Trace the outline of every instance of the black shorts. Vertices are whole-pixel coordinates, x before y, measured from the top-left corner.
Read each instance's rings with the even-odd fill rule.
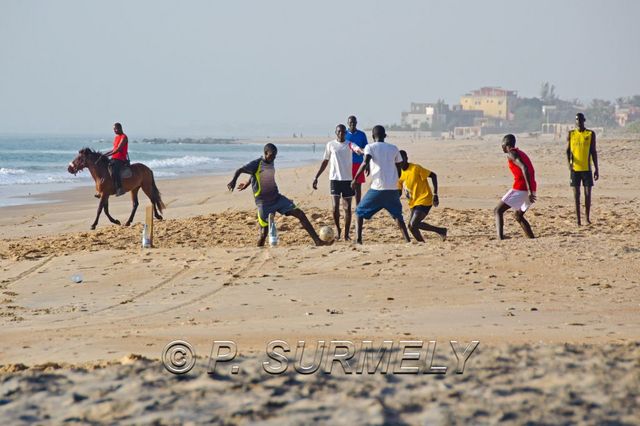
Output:
[[[570,186],[575,187],[579,187],[581,183],[585,187],[590,187],[594,186],[593,180],[593,176],[591,171],[573,171],[572,169],[570,176]]]
[[[354,190],[351,187],[351,181],[347,181],[331,180],[330,183],[330,192],[332,196],[340,196],[344,198],[353,197],[355,194]]]
[[[433,206],[417,205],[410,209],[412,214],[415,211],[417,211],[424,212],[426,216],[427,215],[432,207]]]

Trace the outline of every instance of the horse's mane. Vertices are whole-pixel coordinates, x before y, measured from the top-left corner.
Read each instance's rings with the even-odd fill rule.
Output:
[[[92,150],[94,149],[87,147],[85,147],[81,149],[80,152],[86,155],[94,157],[103,155],[100,151]]]
[[[80,152],[94,160],[96,160],[105,155],[101,152],[88,147],[84,147]]]
[[[84,147],[78,152],[91,160],[96,166],[101,168],[107,166],[108,161],[104,161],[106,162],[99,161],[103,156],[108,160],[108,157],[105,157],[104,154],[99,151],[94,150],[88,147]]]

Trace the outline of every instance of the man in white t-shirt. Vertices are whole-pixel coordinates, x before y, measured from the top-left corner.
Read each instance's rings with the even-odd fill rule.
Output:
[[[334,220],[337,230],[337,239],[341,239],[340,214],[340,200],[342,200],[342,205],[345,216],[345,230],[344,235],[346,241],[350,240],[351,210],[351,204],[354,191],[351,186],[352,174],[352,152],[362,154],[363,152],[358,146],[345,141],[346,131],[346,126],[340,124],[335,128],[336,139],[327,143],[325,148],[323,160],[312,184],[314,190],[317,189],[318,179],[329,164],[330,168],[329,176],[330,182],[330,192],[332,197],[333,215]]]
[[[374,143],[368,144],[364,150],[365,159],[352,181],[352,187],[355,186],[357,177],[365,171],[366,167],[370,166],[371,187],[356,208],[357,222],[356,230],[357,236],[356,242],[362,245],[362,232],[364,219],[369,219],[383,208],[389,212],[396,222],[401,231],[406,242],[410,241],[408,232],[402,216],[402,206],[400,200],[400,195],[397,187],[403,161],[398,149],[395,145],[384,142],[386,136],[385,127],[378,125],[373,128],[372,134]]]

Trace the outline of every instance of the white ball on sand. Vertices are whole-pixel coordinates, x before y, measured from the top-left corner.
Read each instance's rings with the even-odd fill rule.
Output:
[[[327,243],[331,242],[335,239],[335,235],[334,230],[332,227],[328,226],[324,226],[320,228],[319,233],[319,237],[322,241]]]

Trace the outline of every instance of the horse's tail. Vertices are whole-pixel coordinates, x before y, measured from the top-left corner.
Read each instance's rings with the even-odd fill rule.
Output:
[[[151,200],[154,205],[159,212],[162,213],[164,208],[166,207],[164,203],[161,198],[161,194],[155,182],[155,179],[152,171],[150,169],[152,181],[152,187]]]

